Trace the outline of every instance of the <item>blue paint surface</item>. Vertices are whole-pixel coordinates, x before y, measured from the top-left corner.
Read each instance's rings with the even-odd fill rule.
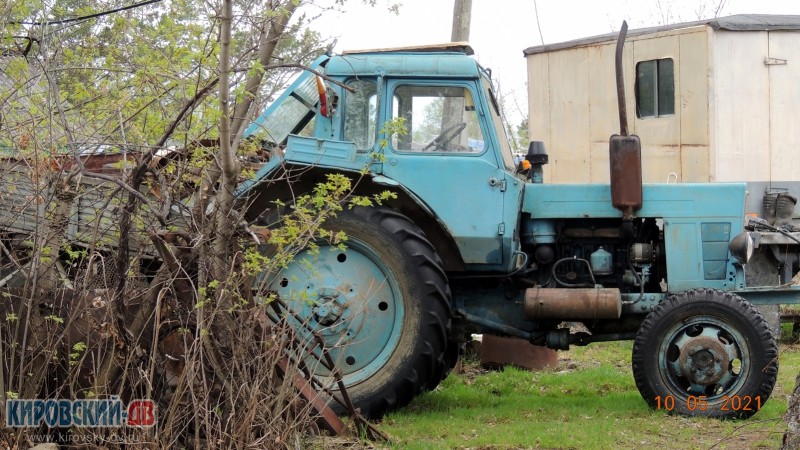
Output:
[[[400,290],[396,280],[399,275],[393,272],[383,262],[374,249],[355,239],[349,239],[345,252],[333,246],[321,245],[317,254],[305,249],[283,270],[271,280],[259,280],[272,290],[315,332],[322,336],[338,368],[342,373],[345,384],[352,385],[375,375],[383,366],[395,350],[400,338],[405,311]],[[315,367],[315,373],[327,377],[330,373],[322,367]],[[306,328],[297,326],[298,332],[307,333]],[[314,358],[309,357],[307,363],[315,365]],[[307,339],[314,341],[310,334]]]
[[[462,78],[468,77],[479,78],[479,67],[475,60],[461,53],[426,53],[404,52],[393,52],[391,53],[364,53],[338,56],[331,59],[326,68],[326,75],[345,77],[361,75],[409,76],[420,77],[451,78],[455,77]]]
[[[314,65],[328,76],[343,83],[356,78],[373,80],[377,86],[376,123],[380,125],[393,116],[392,101],[396,89],[402,85],[457,86],[471,91],[483,141],[479,151],[461,153],[436,151],[420,152],[398,151],[392,148],[391,139],[376,129],[375,147],[361,150],[343,138],[343,114],[339,110],[330,118],[317,117],[313,138],[288,136],[284,160],[272,160],[259,170],[254,179],[243,183],[236,192],[240,196],[277,173],[280,165],[286,163],[298,166],[319,166],[357,173],[366,167],[379,185],[400,187],[451,234],[468,271],[508,272],[514,269],[515,256],[521,247],[520,238],[530,245],[555,242],[554,220],[572,219],[621,218],[621,213],[612,207],[610,189],[608,184],[557,184],[526,183],[504,164],[500,140],[489,116],[491,102],[482,70],[472,58],[456,52],[377,52],[319,58]],[[637,217],[658,219],[664,233],[669,291],[674,292],[701,287],[730,290],[744,287],[742,268],[731,263],[727,246],[730,238],[743,228],[745,183],[649,184],[643,186],[643,207],[636,213]],[[269,116],[279,114],[280,103],[292,98],[292,90],[303,89],[313,75],[306,71],[248,130],[248,134],[262,126]],[[348,94],[341,86],[329,84],[329,89],[345,102]],[[369,151],[382,154],[383,162],[372,161]],[[308,108],[308,114],[315,114],[315,108]]]
[[[351,142],[330,140],[296,136],[290,136],[288,141],[285,160],[323,167],[330,167],[357,170],[365,168],[368,162],[366,154],[358,154],[355,144]]]
[[[683,184],[646,184],[643,188],[643,205],[635,216],[663,219],[669,292],[677,292],[694,288],[705,287],[729,290],[741,283],[742,272],[736,269],[728,255],[728,244],[733,230],[741,230],[743,226],[745,187],[743,183],[687,183]],[[562,219],[621,218],[621,212],[611,206],[610,186],[603,184],[563,184],[551,185],[530,183],[525,185],[525,195],[522,209],[534,219]]]
[[[745,183],[683,183],[681,184],[644,184],[643,189],[643,207],[634,214],[638,217],[673,218],[738,218],[741,223],[744,212]],[[612,218],[621,217],[621,213],[611,206],[610,184],[540,184],[528,183],[525,187],[525,197],[523,203],[523,212],[529,213],[535,218]],[[741,226],[733,228],[740,230]]]

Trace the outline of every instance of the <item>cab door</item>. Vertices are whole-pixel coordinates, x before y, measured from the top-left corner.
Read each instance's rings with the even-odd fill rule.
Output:
[[[406,133],[391,137],[381,151],[385,154],[382,174],[400,183],[422,200],[445,226],[456,242],[467,268],[473,270],[501,270],[504,262],[503,243],[506,225],[503,220],[504,197],[507,187],[505,172],[501,170],[489,137],[492,131],[475,84],[472,80],[449,81],[387,80],[385,85],[387,101],[381,106],[385,120],[403,120]]]

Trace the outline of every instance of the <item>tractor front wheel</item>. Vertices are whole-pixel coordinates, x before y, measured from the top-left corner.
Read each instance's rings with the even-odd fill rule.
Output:
[[[707,289],[696,289],[673,295],[661,303],[642,323],[634,343],[632,360],[633,374],[640,393],[651,407],[681,414],[723,418],[746,418],[756,413],[768,399],[776,382],[778,367],[778,354],[776,340],[763,316],[746,300],[733,293]]]

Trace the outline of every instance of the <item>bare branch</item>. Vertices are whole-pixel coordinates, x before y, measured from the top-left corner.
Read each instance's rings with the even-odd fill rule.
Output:
[[[281,68],[298,68],[312,73],[319,77],[336,85],[352,93],[356,92],[355,89],[343,83],[328,76],[323,73],[308,66],[301,64],[296,64],[288,63],[284,64],[272,65],[264,67],[264,70],[271,70]]]

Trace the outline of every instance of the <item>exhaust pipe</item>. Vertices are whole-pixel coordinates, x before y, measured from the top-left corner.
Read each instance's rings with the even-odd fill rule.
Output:
[[[616,81],[620,126],[620,135],[611,135],[609,144],[610,160],[610,179],[612,206],[622,212],[624,221],[629,222],[633,219],[635,211],[639,210],[642,205],[642,180],[641,145],[638,135],[629,135],[622,63],[623,48],[627,30],[627,23],[623,21],[617,43],[615,59]]]

